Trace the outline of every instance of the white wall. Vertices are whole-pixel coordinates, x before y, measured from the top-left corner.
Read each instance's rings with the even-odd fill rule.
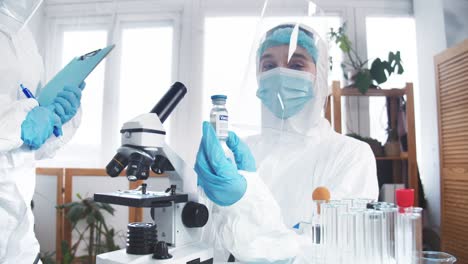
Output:
[[[446,30],[447,47],[451,47],[458,43],[462,42],[464,39],[468,38],[468,0],[444,0],[445,32]]]
[[[419,89],[415,90],[415,107],[417,138],[417,143],[418,165],[428,204],[429,225],[437,229],[440,225],[440,182],[439,159],[438,139],[437,106],[433,56],[446,49],[446,39],[444,21],[443,4],[443,0],[431,0],[429,5],[427,0],[414,0],[414,12],[416,24],[419,76]]]

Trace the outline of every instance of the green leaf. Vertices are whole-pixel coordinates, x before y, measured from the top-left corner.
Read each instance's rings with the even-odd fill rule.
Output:
[[[76,193],[76,195],[81,201],[82,199],[82,195],[81,197],[80,193]]]
[[[371,74],[370,74],[369,70],[364,70],[359,72],[358,72],[355,79],[355,85],[362,94],[365,94],[369,88],[372,82]]]
[[[351,43],[349,39],[346,35],[342,35],[339,39],[340,44],[339,45],[340,49],[344,52],[346,53],[350,52],[351,48]]]
[[[400,51],[397,51],[396,55],[395,56],[395,63],[396,63],[395,67],[399,67],[398,68],[397,74],[402,74],[404,73],[404,69],[402,65],[402,61],[400,55]]]
[[[387,77],[385,71],[386,69],[387,71],[387,64],[386,62],[382,62],[380,58],[378,58],[373,61],[373,62],[370,69],[370,73],[373,79],[379,84],[383,83],[387,81]]]
[[[402,74],[404,73],[404,69],[402,65],[400,64],[398,64],[398,69],[397,74],[401,75]]]
[[[85,208],[82,204],[77,204],[73,206],[72,206],[67,213],[67,218],[69,219],[73,226],[80,220],[84,218],[84,214]]]
[[[395,52],[397,53],[390,52],[389,54],[389,58],[388,62],[390,65],[388,72],[389,76],[394,73],[395,73],[395,69],[398,68],[396,72],[398,74],[402,74],[404,73],[404,69],[402,65],[402,63],[400,51]]]
[[[101,208],[108,212],[109,214],[114,215],[115,209],[110,205],[105,203],[101,203]]]

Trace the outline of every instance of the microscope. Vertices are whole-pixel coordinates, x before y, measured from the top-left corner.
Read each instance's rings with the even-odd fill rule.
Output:
[[[167,92],[149,113],[141,115],[125,123],[120,131],[122,144],[113,158],[106,167],[107,174],[113,177],[118,177],[125,168],[128,181],[147,180],[150,174],[150,169],[157,174],[164,174],[168,176],[171,185],[166,190],[158,191],[149,191],[145,182],[138,189],[94,194],[94,200],[98,202],[135,207],[149,208],[154,223],[132,223],[128,224],[126,249],[106,253],[98,255],[96,260],[98,264],[149,263],[160,264],[164,263],[185,264],[208,264],[213,263],[213,249],[201,242],[201,228],[207,223],[209,215],[207,207],[197,202],[197,178],[195,173],[165,142],[165,131],[162,125],[167,118],[187,92],[186,86],[179,82],[175,82]]]

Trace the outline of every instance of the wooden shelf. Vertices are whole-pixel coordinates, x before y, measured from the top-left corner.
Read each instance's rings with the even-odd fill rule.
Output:
[[[405,88],[401,89],[395,89],[397,88],[391,89],[378,89],[372,88],[368,90],[365,94],[363,94],[356,88],[342,88],[340,91],[340,95],[343,96],[383,96],[388,97],[386,96],[394,97],[398,97],[403,96],[407,93]]]
[[[414,116],[414,104],[413,83],[406,83],[405,88],[383,89],[370,88],[364,95],[356,87],[349,87],[343,88],[338,81],[334,81],[332,85],[332,94],[328,98],[325,111],[325,116],[332,125],[336,132],[342,133],[342,97],[350,96],[363,97],[372,97],[377,96],[389,98],[388,110],[392,113],[390,116],[391,127],[396,127],[397,123],[398,101],[398,97],[406,96],[406,116],[408,152],[403,152],[400,156],[388,157],[376,157],[376,160],[403,161],[407,161],[407,179],[405,183],[407,186],[415,190],[415,204],[418,205],[419,197],[418,173],[416,157],[415,117]],[[393,179],[401,179],[401,162],[391,162],[393,169]]]
[[[408,158],[408,154],[407,152],[403,152],[399,155],[401,156],[390,156],[376,157],[376,160],[407,160]]]

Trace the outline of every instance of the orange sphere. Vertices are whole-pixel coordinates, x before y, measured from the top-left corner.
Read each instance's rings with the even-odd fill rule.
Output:
[[[326,187],[320,186],[315,189],[312,194],[312,200],[322,200],[329,201],[330,199],[330,193],[328,189]]]

